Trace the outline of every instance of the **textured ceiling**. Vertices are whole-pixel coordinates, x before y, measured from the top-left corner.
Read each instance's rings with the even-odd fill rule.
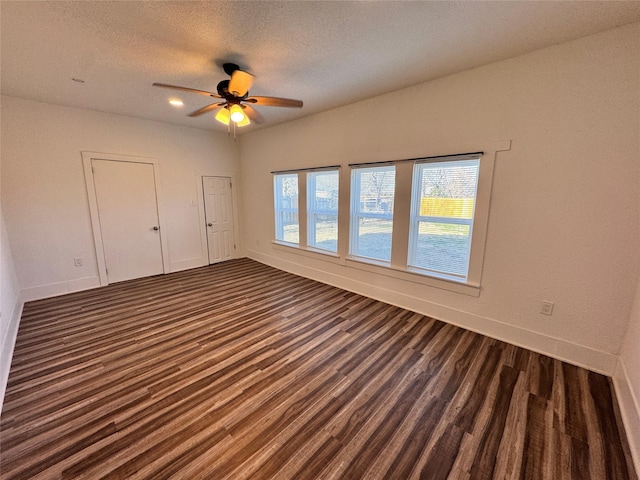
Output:
[[[567,2],[479,1],[452,2],[346,1],[119,2],[101,1],[51,2],[1,1],[1,94],[225,132],[226,127],[214,121],[211,114],[192,119],[185,114],[210,103],[207,97],[152,87],[154,81],[213,91],[220,80],[228,78],[220,66],[230,60],[257,76],[250,94],[303,99],[303,109],[257,107],[265,120],[263,127],[295,119],[436,78],[640,20],[640,1]],[[167,103],[169,98],[181,98],[186,106],[176,109]],[[250,125],[245,131],[252,131],[260,126]],[[84,83],[73,82],[72,78],[83,79]]]

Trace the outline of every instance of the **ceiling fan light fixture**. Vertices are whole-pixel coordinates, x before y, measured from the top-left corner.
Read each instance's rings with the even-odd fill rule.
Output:
[[[229,125],[231,117],[229,110],[225,107],[226,108],[221,108],[215,116],[215,119],[220,122],[226,125]]]
[[[227,80],[223,80],[218,83],[216,92],[212,92],[169,84],[155,82],[152,86],[193,93],[216,99],[216,103],[206,105],[188,114],[189,117],[196,117],[212,111],[216,111],[214,118],[221,123],[227,126],[227,131],[235,137],[235,126],[242,127],[255,123],[259,124],[263,122],[262,117],[258,111],[254,109],[254,105],[260,106],[302,108],[303,101],[286,98],[257,96],[249,97],[249,92],[255,77],[251,74],[240,69],[238,65],[231,63],[224,63],[223,70],[232,77]]]
[[[235,122],[239,127],[240,122],[243,122],[246,118],[246,116],[243,111],[242,107],[239,104],[235,104],[231,106],[230,111],[230,115],[231,121]]]
[[[236,123],[238,127],[241,127],[249,125],[251,123],[249,117],[246,115],[244,115],[244,119]]]

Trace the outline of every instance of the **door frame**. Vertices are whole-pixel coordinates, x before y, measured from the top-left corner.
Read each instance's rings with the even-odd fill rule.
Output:
[[[201,172],[195,177],[198,198],[201,242],[201,246],[202,258],[204,262],[203,265],[209,265],[209,258],[207,237],[204,198],[203,177],[226,177],[230,179],[231,183],[232,208],[233,212],[234,242],[236,247],[232,258],[239,258],[242,246],[241,241],[240,223],[238,220],[239,211],[238,200],[239,191],[236,176],[233,172],[225,171]]]
[[[164,226],[166,225],[165,217],[163,212],[161,198],[162,198],[159,177],[159,163],[157,159],[144,157],[94,152],[82,151],[82,157],[85,181],[87,191],[91,223],[95,248],[100,285],[104,286],[109,284],[108,280],[101,226],[100,224],[98,206],[92,167],[92,159],[132,163],[140,163],[153,165],[154,179],[156,194],[156,202],[160,231],[160,237],[162,257],[163,273],[169,273],[168,267],[169,263],[167,244],[167,238]]]

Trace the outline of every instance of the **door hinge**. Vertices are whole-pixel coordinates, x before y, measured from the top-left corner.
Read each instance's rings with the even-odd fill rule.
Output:
[[[234,251],[236,249],[236,245],[234,243]]]

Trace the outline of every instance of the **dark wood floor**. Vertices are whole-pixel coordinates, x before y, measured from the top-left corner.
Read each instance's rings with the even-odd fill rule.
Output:
[[[364,297],[241,259],[185,272],[116,284],[108,287],[25,304],[1,420],[1,470],[3,479],[77,478],[154,479],[351,479],[528,479],[625,480],[634,478],[622,429],[616,419],[611,386],[606,377]]]

